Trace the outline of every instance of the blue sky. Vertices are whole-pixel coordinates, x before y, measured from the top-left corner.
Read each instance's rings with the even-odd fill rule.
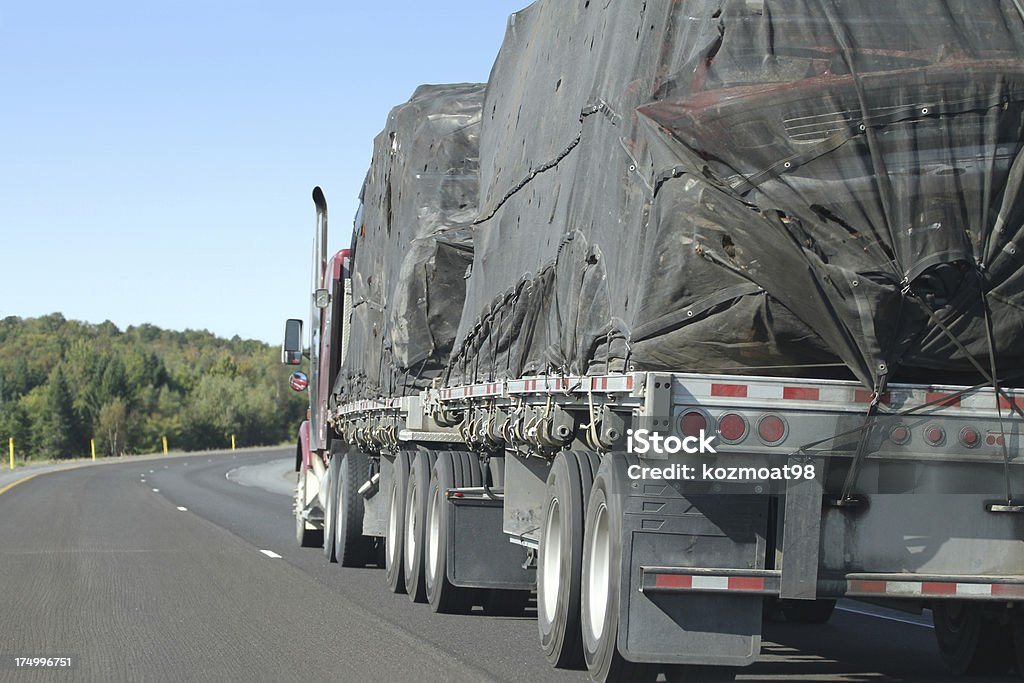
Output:
[[[489,0],[477,3],[378,2],[374,3],[178,2],[22,2],[0,4],[0,291],[0,316],[32,317],[53,312],[95,323],[110,319],[121,328],[146,322],[173,329],[191,328],[279,343],[284,318],[306,314],[313,219],[310,191],[317,183],[325,189],[331,211],[333,249],[347,246],[359,188],[369,163],[373,136],[383,127],[389,109],[409,97],[417,84],[485,81],[502,39],[508,14],[527,5],[529,0]]]

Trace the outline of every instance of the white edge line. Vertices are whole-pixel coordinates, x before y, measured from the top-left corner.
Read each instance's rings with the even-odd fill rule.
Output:
[[[274,552],[269,550],[261,549],[260,552],[270,558],[275,559],[281,559],[282,556]]]

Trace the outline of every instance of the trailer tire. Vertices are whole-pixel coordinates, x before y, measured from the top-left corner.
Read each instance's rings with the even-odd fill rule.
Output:
[[[474,594],[471,589],[457,587],[450,583],[447,576],[448,560],[448,531],[450,508],[445,496],[445,489],[466,486],[467,473],[461,453],[440,452],[431,470],[426,523],[424,557],[425,587],[429,604],[435,613],[461,614],[472,610]]]
[[[819,599],[814,601],[794,600],[782,600],[780,608],[786,621],[792,623],[821,624],[826,622],[831,618],[836,606],[836,600],[824,599]]]
[[[296,539],[299,546],[304,548],[321,547],[323,543],[323,530],[314,527],[304,519],[301,513],[306,503],[306,492],[308,485],[308,469],[300,469],[297,477],[295,518],[296,524]]]
[[[624,659],[618,649],[617,642],[622,554],[621,539],[622,515],[622,498],[618,490],[617,462],[611,460],[597,473],[589,500],[585,520],[581,585],[581,623],[584,657],[592,679],[599,681],[623,681],[654,680],[658,671],[657,665],[635,663]]]
[[[425,562],[424,547],[430,473],[436,455],[427,451],[421,451],[414,456],[410,468],[405,500],[404,559],[405,589],[412,601],[422,603],[427,601],[424,566]]]
[[[537,602],[538,628],[542,647],[549,662],[555,667],[579,667],[583,658],[580,624],[580,583],[585,511],[593,476],[590,455],[573,452],[562,452],[556,456],[550,468],[547,480],[537,567]]]
[[[372,557],[373,538],[362,534],[364,511],[364,500],[357,490],[369,479],[369,458],[365,453],[352,448],[345,454],[338,470],[335,505],[336,512],[334,533],[335,537],[335,552],[338,563],[345,567],[365,567]]]
[[[395,457],[392,467],[391,483],[387,494],[389,503],[387,535],[384,540],[384,562],[387,584],[392,593],[405,593],[404,564],[404,544],[405,498],[409,475],[409,454],[400,450]]]
[[[941,655],[948,668],[955,674],[1004,674],[1013,666],[1014,648],[1010,631],[986,614],[984,606],[964,601],[945,600],[933,602],[932,608],[935,633]]]
[[[338,483],[340,478],[339,469],[344,453],[343,451],[332,452],[325,483],[328,488],[324,513],[323,534],[323,549],[329,563],[337,562],[335,539],[335,518],[339,492]]]

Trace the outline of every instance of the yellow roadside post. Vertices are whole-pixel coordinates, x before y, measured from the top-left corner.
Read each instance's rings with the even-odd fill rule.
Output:
[[[236,450],[236,440],[235,435],[236,434],[232,433],[231,438],[231,446],[232,450]]]
[[[91,456],[93,461],[95,461],[96,457],[95,440],[91,438],[90,442],[91,448]]]
[[[168,445],[167,438],[168,437],[164,436],[162,438],[163,452],[165,455],[168,454]]]
[[[9,437],[9,461],[10,469],[13,470],[14,468],[14,442],[13,437]]]

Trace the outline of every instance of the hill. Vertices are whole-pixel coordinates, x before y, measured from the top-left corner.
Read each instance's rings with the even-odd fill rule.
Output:
[[[306,397],[290,390],[286,381],[290,370],[279,364],[277,349],[257,340],[221,339],[206,331],[170,331],[146,324],[121,330],[109,321],[97,324],[68,320],[58,313],[36,318],[8,317],[0,320],[0,436],[5,454],[9,438],[13,436],[18,459],[77,457],[90,454],[90,440],[95,439],[97,456],[157,452],[165,436],[173,449],[188,450],[229,447],[233,433],[239,446],[276,444],[291,440],[305,412]]]

